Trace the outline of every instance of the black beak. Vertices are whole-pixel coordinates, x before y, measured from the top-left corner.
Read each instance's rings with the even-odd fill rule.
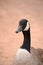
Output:
[[[18,30],[17,28],[16,33],[17,33],[23,30],[22,27],[23,26],[18,26]]]

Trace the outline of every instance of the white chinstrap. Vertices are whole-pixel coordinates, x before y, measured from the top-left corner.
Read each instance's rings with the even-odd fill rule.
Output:
[[[27,24],[24,30],[25,31],[27,31],[28,30],[30,26],[29,22],[27,22]]]

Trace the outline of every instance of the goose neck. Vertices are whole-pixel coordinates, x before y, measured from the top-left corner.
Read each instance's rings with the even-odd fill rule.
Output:
[[[23,48],[29,51],[30,53],[30,29],[27,31],[22,31],[23,33],[24,38],[23,45],[20,47]]]

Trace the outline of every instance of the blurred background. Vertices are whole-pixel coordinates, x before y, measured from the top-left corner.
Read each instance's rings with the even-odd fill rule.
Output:
[[[30,23],[31,33],[31,46],[37,49],[39,49],[37,48],[43,49],[43,0],[0,0],[0,65],[12,65],[13,59],[16,53],[18,48],[22,45],[23,40],[23,36],[21,32],[17,34],[15,32],[18,26],[19,22],[20,19],[24,18],[28,19]]]

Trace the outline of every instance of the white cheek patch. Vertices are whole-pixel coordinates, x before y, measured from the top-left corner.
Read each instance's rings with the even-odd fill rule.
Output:
[[[29,22],[27,22],[27,24],[24,30],[25,31],[27,31],[28,30],[30,26]]]

